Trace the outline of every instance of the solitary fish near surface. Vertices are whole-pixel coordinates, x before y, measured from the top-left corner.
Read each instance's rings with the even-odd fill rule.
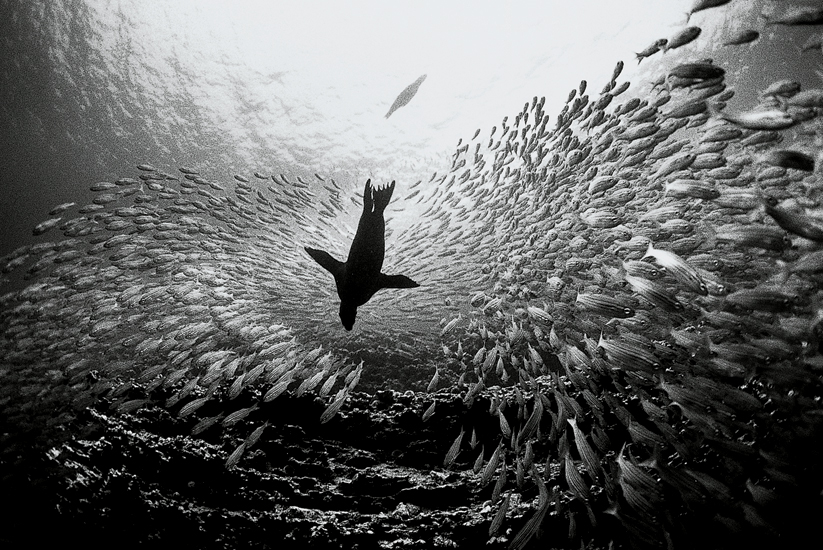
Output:
[[[389,118],[391,114],[401,107],[402,107],[409,103],[416,94],[420,86],[426,78],[427,74],[424,74],[402,91],[395,100],[385,117],[385,118]]]
[[[385,222],[383,213],[391,198],[394,188],[395,182],[381,189],[374,189],[368,179],[365,186],[363,200],[363,211],[346,263],[340,262],[325,251],[304,247],[307,253],[319,264],[334,276],[341,303],[339,315],[346,330],[352,330],[358,307],[364,304],[379,290],[385,288],[414,288],[420,285],[404,275],[386,275],[381,272],[385,251]]]

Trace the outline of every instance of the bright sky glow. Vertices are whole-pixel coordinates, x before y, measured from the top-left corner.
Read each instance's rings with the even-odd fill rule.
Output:
[[[625,77],[631,79],[634,53],[661,35],[666,35],[683,23],[685,7],[678,2],[666,3],[667,10],[653,0],[552,2],[253,2],[212,0],[192,2],[133,2],[122,9],[146,25],[134,36],[161,35],[168,24],[174,40],[147,41],[145,52],[160,67],[173,57],[201,76],[205,91],[201,98],[226,124],[236,123],[237,97],[226,95],[225,88],[238,78],[249,112],[243,124],[264,142],[283,145],[277,155],[284,161],[295,160],[295,148],[310,149],[315,170],[359,162],[373,167],[399,170],[398,156],[410,167],[449,151],[460,137],[470,137],[479,126],[488,130],[507,114],[514,114],[535,95],[547,97],[547,112],[557,113],[570,90],[586,77],[597,90],[608,80],[616,60],[626,61]],[[397,94],[423,73],[429,75],[414,99],[386,120],[384,116]],[[222,87],[220,94],[208,91],[209,85]],[[115,11],[108,2],[101,14]],[[266,106],[255,113],[254,105]]]

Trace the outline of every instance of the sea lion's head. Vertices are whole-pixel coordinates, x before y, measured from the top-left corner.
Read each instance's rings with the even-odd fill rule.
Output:
[[[352,329],[355,321],[357,310],[358,309],[342,302],[341,303],[339,314],[343,325],[347,331],[353,330]]]

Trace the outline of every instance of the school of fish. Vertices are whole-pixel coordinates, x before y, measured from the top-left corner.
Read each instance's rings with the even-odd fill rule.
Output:
[[[333,291],[302,251],[304,244],[344,254],[352,237],[363,181],[338,183],[333,176],[254,173],[225,182],[188,167],[164,170],[142,163],[134,175],[92,185],[92,203],[57,205],[33,233],[55,238],[18,249],[0,261],[2,274],[24,273],[27,287],[0,295],[0,414],[31,430],[68,421],[77,411],[106,398],[114,411],[130,412],[148,401],[133,398],[133,390],[176,389],[164,406],[192,420],[194,433],[243,421],[255,407],[199,419],[196,411],[216,395],[230,398],[254,389],[266,403],[286,391],[313,392],[328,400],[323,422],[337,415],[370,363],[431,365],[431,406],[420,412],[425,421],[436,416],[437,388],[459,387],[468,406],[482,393],[493,395],[490,413],[499,417],[500,434],[479,442],[473,426],[464,425],[445,455],[443,467],[469,462],[483,485],[494,482],[490,536],[499,533],[515,496],[532,491],[535,512],[512,540],[512,547],[525,547],[548,515],[566,514],[572,539],[582,523],[596,528],[606,513],[617,517],[635,544],[653,546],[664,540],[691,540],[699,520],[731,534],[753,529],[769,537],[782,529],[772,519],[775,506],[813,476],[803,465],[820,457],[814,434],[823,427],[820,283],[823,279],[823,123],[823,87],[802,90],[797,81],[779,81],[760,92],[761,103],[740,112],[726,112],[724,105],[735,93],[722,66],[698,57],[673,68],[629,98],[620,61],[602,91],[592,92],[585,81],[571,91],[560,114],[551,119],[538,96],[486,133],[458,143],[449,170],[398,186],[397,209],[418,209],[417,222],[394,235],[387,219],[386,267],[421,282],[421,291],[378,294],[351,336],[338,327]],[[641,59],[699,38],[700,28],[691,27],[644,50]],[[796,8],[770,24],[820,24],[822,13]],[[232,468],[261,435],[263,423],[227,458]],[[690,14],[729,3],[697,1]],[[751,33],[730,41],[742,45],[757,38]],[[798,462],[797,448],[810,455]]]

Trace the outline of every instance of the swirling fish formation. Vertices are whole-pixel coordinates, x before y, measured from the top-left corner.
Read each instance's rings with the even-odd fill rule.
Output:
[[[488,170],[476,143],[469,167],[437,187],[434,198],[456,204],[469,200],[461,221],[447,220],[471,254],[492,250],[479,272],[482,290],[471,296],[466,333],[453,343],[462,315],[443,326],[444,354],[460,367],[468,404],[485,387],[517,380],[514,392],[493,402],[490,413],[500,415],[501,443],[478,454],[474,467],[486,484],[499,469],[492,500],[501,503],[493,525],[499,528],[511,498],[531,476],[540,490],[537,510],[515,539],[514,548],[528,542],[553,504],[568,512],[571,534],[581,520],[596,527],[600,512],[615,514],[637,543],[652,545],[667,539],[696,542],[716,528],[730,536],[750,528],[767,535],[778,533],[783,521],[774,519],[776,502],[796,499],[799,479],[819,457],[798,459],[798,449],[818,446],[821,413],[819,279],[822,267],[819,157],[812,156],[823,129],[818,119],[823,89],[799,91],[798,83],[780,80],[761,93],[763,103],[740,115],[727,115],[718,109],[732,96],[720,67],[703,62],[681,65],[663,77],[668,86],[605,110],[626,87],[615,82],[623,63],[595,100],[585,96],[586,82],[572,92],[553,130],[548,130],[541,99],[528,102],[496,142],[494,128],[487,144],[494,157]],[[462,169],[470,148],[465,144],[455,157],[455,168]],[[453,463],[462,445],[460,436],[445,459]],[[488,206],[504,203],[507,209],[492,218]],[[506,454],[518,481],[507,481]],[[784,149],[789,127],[797,141]],[[553,495],[542,485],[554,481]]]
[[[192,168],[181,167],[182,180],[146,165],[139,165],[140,176],[91,185],[97,194],[92,203],[76,209],[80,216],[66,220],[54,217],[34,228],[36,236],[57,227],[68,239],[21,248],[3,260],[2,272],[9,272],[35,256],[26,276],[38,279],[23,290],[3,295],[4,413],[10,421],[33,428],[43,423],[43,417],[69,419],[72,410],[85,408],[103,394],[112,398],[112,409],[126,413],[142,406],[147,399],[130,399],[129,390],[137,384],[149,392],[159,387],[182,386],[165,404],[169,407],[192,396],[180,411],[182,417],[193,413],[221,388],[232,399],[250,385],[266,383],[270,386],[261,401],[271,401],[293,382],[298,393],[318,389],[321,396],[333,395],[326,420],[330,419],[360,379],[363,368],[317,345],[311,350],[297,340],[291,327],[275,322],[264,306],[268,302],[278,303],[280,311],[301,315],[300,295],[290,291],[302,278],[285,270],[288,254],[273,235],[290,235],[290,228],[275,217],[288,213],[290,220],[300,216],[299,204],[308,204],[307,184],[298,178],[297,184],[272,178],[284,192],[269,199],[238,174],[234,195],[214,195],[224,188],[201,177]],[[243,409],[221,419],[224,425],[237,422],[251,411]],[[196,434],[222,418],[203,418],[193,429]],[[62,204],[51,211],[55,217],[74,205]],[[259,275],[274,272],[281,280]],[[48,388],[33,389],[48,379]]]
[[[342,186],[329,177],[235,176],[232,187],[183,166],[178,176],[141,164],[139,177],[94,184],[95,198],[89,205],[60,204],[33,232],[37,235],[58,229],[68,238],[22,247],[1,261],[3,273],[25,268],[33,283],[2,296],[2,414],[23,426],[55,425],[103,396],[119,411],[132,411],[146,401],[130,397],[133,387],[175,389],[166,406],[189,416],[216,394],[233,397],[254,387],[263,403],[286,391],[315,391],[329,402],[324,422],[338,413],[363,372],[376,362],[435,365],[429,392],[447,384],[462,388],[467,404],[492,387],[492,414],[499,416],[500,441],[485,442],[472,464],[483,485],[497,477],[491,501],[498,505],[489,536],[499,532],[515,494],[537,490],[536,510],[511,543],[522,548],[550,515],[565,512],[573,539],[581,522],[595,525],[614,514],[637,544],[654,545],[663,540],[695,541],[706,524],[732,536],[751,528],[768,535],[780,531],[778,503],[819,492],[821,477],[806,467],[821,458],[816,434],[821,428],[820,279],[823,268],[820,149],[823,91],[780,80],[761,92],[761,104],[739,113],[725,113],[723,103],[733,96],[723,68],[703,59],[676,66],[642,95],[617,103],[630,84],[618,82],[622,61],[600,93],[587,95],[587,82],[572,90],[553,126],[537,96],[483,138],[458,142],[449,172],[412,184],[396,207],[419,211],[417,222],[387,239],[387,271],[407,273],[422,283],[425,293],[377,296],[357,335],[341,336],[328,284],[301,253],[304,244],[344,253],[353,233],[346,225],[359,212],[356,194],[362,181]],[[194,421],[193,432],[242,421],[253,407]],[[458,464],[470,429],[472,450],[478,442],[472,426],[462,426],[444,461],[445,468]],[[265,428],[263,424],[228,459],[234,467]],[[436,415],[436,397],[422,417]]]

